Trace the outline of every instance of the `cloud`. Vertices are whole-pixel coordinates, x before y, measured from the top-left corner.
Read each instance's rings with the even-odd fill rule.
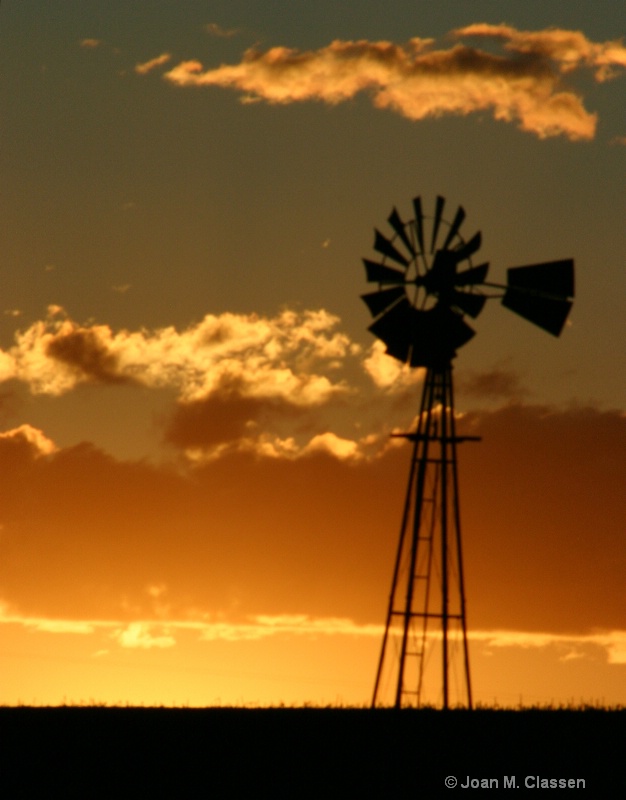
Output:
[[[0,584],[4,598],[34,618],[121,620],[112,631],[138,620],[163,625],[166,621],[204,619],[188,609],[195,608],[231,620],[252,615],[305,614],[311,617],[353,618],[359,625],[382,622],[410,461],[410,446],[401,439],[376,459],[357,458],[352,444],[330,428],[299,443],[268,435],[258,437],[248,451],[231,449],[180,474],[170,466],[118,461],[88,446],[60,448],[49,454],[16,435],[0,438],[0,472],[3,488],[0,545]],[[483,441],[460,446],[459,473],[470,630],[511,630],[578,635],[626,628],[623,589],[625,561],[623,485],[626,419],[621,412],[510,406],[499,410],[464,415],[457,425],[458,435],[479,434]]]
[[[556,29],[534,32],[518,31],[510,27],[479,24],[454,31],[452,37],[481,37],[504,42],[504,53],[494,54],[458,43],[446,49],[433,49],[433,39],[412,38],[404,46],[385,41],[336,41],[315,51],[301,51],[285,47],[275,47],[263,52],[253,49],[246,51],[240,63],[206,70],[198,60],[183,61],[165,74],[164,78],[177,86],[219,86],[244,92],[244,101],[262,100],[277,104],[318,100],[334,105],[352,98],[360,92],[369,92],[376,108],[392,110],[413,121],[450,114],[461,115],[484,111],[491,113],[496,120],[514,122],[523,130],[542,138],[563,135],[572,140],[591,139],[595,135],[597,115],[586,110],[581,97],[572,90],[562,86],[562,77],[584,67],[593,69],[597,81],[614,77],[626,63],[626,50],[620,42],[592,43],[581,33]]]
[[[236,623],[220,622],[208,623],[202,626],[200,638],[209,641],[219,639],[231,641],[257,640],[275,636],[291,635],[296,636],[317,636],[322,635],[331,636],[342,635],[351,636],[380,637],[384,630],[382,625],[358,624],[348,618],[313,618],[307,615],[285,615],[254,615],[249,617],[247,621]]]
[[[158,67],[163,65],[171,60],[171,54],[167,53],[164,53],[145,62],[136,64],[134,71],[141,76],[147,74]]]
[[[165,436],[166,441],[182,449],[197,448],[205,449],[227,442],[244,438],[260,426],[266,428],[273,417],[293,416],[299,412],[285,398],[244,397],[235,385],[231,390],[226,389],[221,393],[205,399],[179,403],[168,421]]]
[[[359,432],[349,406],[358,401],[358,384],[373,367],[363,364],[362,348],[339,329],[339,318],[324,310],[282,311],[272,318],[253,314],[208,314],[199,322],[181,330],[171,327],[153,330],[114,330],[107,325],[76,323],[60,307],[52,306],[47,317],[16,333],[14,346],[0,353],[0,381],[18,381],[27,385],[33,395],[63,396],[84,384],[174,390],[176,397],[172,410],[159,417],[166,443],[184,451],[194,460],[219,457],[227,452],[250,451],[269,457],[295,458],[321,450],[358,458],[375,450],[366,433]],[[342,418],[342,430],[333,430],[321,416],[330,411]],[[407,379],[406,372],[391,365],[386,369]]]
[[[275,637],[339,637],[380,639],[384,631],[383,624],[360,623],[348,617],[317,617],[306,614],[251,614],[240,620],[198,612],[192,618],[184,619],[173,617],[164,622],[156,623],[152,620],[135,620],[129,623],[114,620],[38,617],[23,615],[0,600],[0,625],[11,625],[42,633],[57,635],[98,636],[103,633],[124,649],[164,649],[176,646],[181,635],[192,634],[198,641],[213,642],[217,641],[234,642],[258,641]],[[468,635],[471,642],[479,643],[488,648],[532,650],[555,648],[560,652],[561,661],[593,657],[590,648],[598,648],[604,652],[609,665],[626,665],[626,630],[598,630],[583,634],[564,634],[499,628],[494,630],[470,629]],[[99,650],[93,656],[107,655],[109,650]],[[431,632],[431,638],[439,638],[441,633]]]
[[[58,449],[52,440],[47,437],[42,431],[28,424],[23,424],[18,427],[5,432],[0,432],[0,448],[5,447],[18,448],[35,458],[50,455]]]
[[[116,620],[83,620],[30,616],[21,614],[0,600],[0,625],[15,625],[40,632],[55,634],[81,635],[96,634],[103,631],[123,648],[134,649],[168,648],[176,645],[175,634],[192,632],[202,641],[249,641],[284,635],[315,636],[380,637],[384,630],[383,624],[360,624],[351,619],[343,617],[314,617],[304,614],[285,614],[275,615],[265,614],[249,615],[241,619],[227,619],[221,614],[219,618],[198,612],[194,619],[171,618],[164,623],[156,623],[152,620],[135,620],[126,624]]]
[[[519,31],[510,26],[478,23],[454,31],[456,36],[489,38],[504,41],[506,50],[551,60],[556,63],[562,72],[570,72],[582,66],[594,69],[596,80],[603,82],[618,75],[617,67],[626,67],[626,49],[621,40],[602,43],[593,43],[581,32],[553,28],[541,31]]]
[[[470,631],[469,636],[470,640],[483,642],[491,647],[502,648],[513,648],[534,649],[556,647],[565,652],[561,660],[571,660],[585,657],[585,649],[590,646],[602,648],[606,654],[608,663],[617,665],[626,664],[626,630],[601,631],[583,635],[572,635],[526,631],[502,630],[492,631]]]
[[[370,346],[368,354],[363,360],[363,367],[374,383],[379,388],[393,392],[404,391],[422,381],[425,373],[424,369],[414,369],[402,363],[386,354],[386,346],[378,339]]]
[[[362,437],[348,438],[329,431],[309,437],[280,436],[270,432],[262,431],[258,435],[241,437],[210,447],[189,445],[185,452],[188,459],[198,465],[236,454],[252,454],[257,457],[290,461],[310,458],[320,454],[329,455],[341,462],[352,463],[381,458],[390,447],[397,446],[394,439],[389,439],[387,435],[369,434]]]
[[[602,411],[592,408],[555,409],[515,404],[493,411],[465,415],[462,430],[482,436],[480,444],[463,446],[460,470],[463,482],[464,529],[475,530],[464,551],[474,549],[472,585],[479,587],[484,580],[491,585],[491,598],[474,593],[474,612],[480,616],[482,625],[490,628],[505,607],[512,626],[526,627],[532,607],[541,601],[547,630],[578,632],[591,629],[600,605],[607,605],[602,615],[612,618],[606,627],[623,627],[622,614],[616,610],[620,604],[611,589],[600,601],[597,586],[611,584],[618,570],[626,570],[626,553],[621,532],[626,521],[617,475],[623,475],[626,446],[626,415],[620,411]],[[527,596],[529,609],[524,609],[518,598]],[[493,606],[493,597],[498,597],[499,611]],[[573,599],[576,592],[581,598],[580,604]],[[492,533],[480,535],[481,527]]]
[[[310,440],[304,452],[308,454],[318,452],[328,453],[340,460],[352,460],[363,456],[359,448],[359,444],[355,441],[340,437],[332,432],[326,432],[315,436]]]
[[[60,316],[65,313],[59,306],[51,306],[46,320],[34,322],[26,331],[16,333],[16,345],[8,351],[0,351],[0,377],[4,380],[16,379],[27,383],[32,393],[39,394],[61,395],[71,390],[79,383],[91,381],[106,383],[127,383],[131,377],[120,372],[117,356],[109,349],[110,329],[105,326],[84,327]]]
[[[240,33],[240,29],[235,28],[229,29],[224,28],[217,23],[208,23],[205,27],[206,30],[210,35],[221,38],[231,38],[235,36]]]
[[[107,341],[108,328],[103,327],[87,328],[66,321],[59,328],[56,333],[48,338],[45,348],[45,355],[65,365],[76,374],[78,380],[95,381],[104,384],[132,383],[132,377],[120,371],[118,356],[109,349]]]
[[[176,644],[176,640],[169,634],[158,636],[154,636],[151,631],[151,626],[140,622],[132,622],[124,628],[116,630],[111,634],[111,638],[115,639],[121,647],[131,649],[169,648]]]
[[[94,49],[102,45],[102,41],[98,39],[92,38],[85,38],[80,41],[80,47],[87,49]]]
[[[60,307],[51,307],[48,319],[33,323],[27,330],[16,333],[16,345],[8,351],[0,351],[0,378],[7,380],[14,378],[27,383],[34,394],[62,395],[84,382],[108,384],[135,383],[151,387],[174,387],[184,402],[207,399],[215,394],[233,393],[235,386],[240,396],[283,400],[296,408],[321,404],[347,387],[315,371],[316,365],[333,363],[360,350],[345,334],[335,331],[340,319],[323,310],[297,312],[286,310],[272,318],[251,314],[206,315],[202,321],[181,331],[171,327],[150,331],[114,331],[107,325],[81,325],[64,316]]]
[[[479,372],[475,371],[465,371],[460,373],[457,383],[458,392],[470,397],[502,401],[521,401],[528,393],[521,384],[519,377],[506,362],[495,365],[490,369]]]

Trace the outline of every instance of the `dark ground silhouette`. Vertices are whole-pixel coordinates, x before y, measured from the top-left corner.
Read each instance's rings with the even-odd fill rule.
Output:
[[[0,708],[0,791],[2,797],[100,797],[348,797],[454,797],[469,779],[498,781],[495,798],[515,776],[518,794],[540,788],[537,779],[583,779],[586,785],[564,791],[582,791],[581,797],[626,797],[626,770],[623,757],[626,740],[626,710],[520,710],[436,711],[292,708],[260,709],[194,709],[87,707],[32,708]],[[460,784],[450,790],[444,785],[446,777],[456,778]],[[526,787],[526,778],[538,785]]]

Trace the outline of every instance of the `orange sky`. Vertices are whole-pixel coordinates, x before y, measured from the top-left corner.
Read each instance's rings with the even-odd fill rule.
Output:
[[[475,324],[477,334],[454,361],[459,432],[483,437],[460,448],[460,492],[474,696],[480,703],[626,702],[625,410],[623,296],[624,211],[623,18],[613,0],[514,2],[433,3],[317,0],[294,13],[292,2],[235,3],[175,0],[152,5],[82,0],[80,15],[70,5],[34,0],[0,8],[0,230],[3,297],[0,319],[0,614],[1,703],[121,702],[159,704],[369,703],[373,686],[409,465],[409,446],[388,434],[409,429],[417,413],[423,372],[402,367],[367,330],[370,320],[359,295],[368,290],[361,259],[371,257],[374,226],[390,234],[386,220],[394,204],[408,220],[413,196],[421,195],[427,217],[440,193],[446,197],[445,221],[463,204],[465,237],[482,230],[480,260],[490,261],[490,279],[503,283],[507,267],[573,257],[576,264],[576,299],[562,336],[556,340],[491,300]]]

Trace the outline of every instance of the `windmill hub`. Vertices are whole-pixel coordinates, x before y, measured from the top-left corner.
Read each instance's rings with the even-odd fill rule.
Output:
[[[432,267],[425,275],[419,276],[415,281],[417,285],[423,286],[427,293],[433,295],[437,296],[443,301],[450,301],[455,282],[457,261],[453,252],[438,249]]]

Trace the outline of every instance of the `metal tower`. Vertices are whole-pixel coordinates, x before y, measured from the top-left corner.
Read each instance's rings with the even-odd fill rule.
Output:
[[[428,368],[415,432],[400,435],[413,442],[411,463],[385,629],[372,701],[373,706],[392,698],[395,706],[417,706],[434,702],[433,687],[424,686],[430,672],[437,672],[436,660],[440,662],[442,679],[440,704],[447,709],[451,704],[472,706],[472,701],[466,617],[457,469],[457,443],[478,437],[456,436],[452,375],[452,366],[440,369]],[[462,674],[455,684],[451,679],[452,649],[461,650]]]

